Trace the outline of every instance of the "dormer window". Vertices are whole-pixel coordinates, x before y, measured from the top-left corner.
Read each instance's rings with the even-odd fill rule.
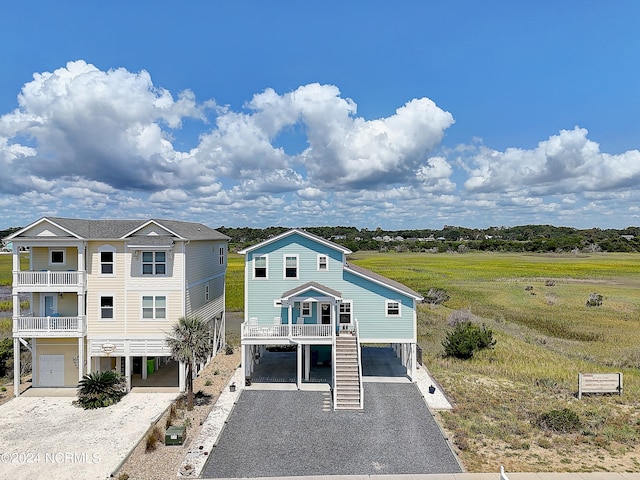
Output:
[[[142,275],[166,275],[166,252],[162,251],[142,251]]]

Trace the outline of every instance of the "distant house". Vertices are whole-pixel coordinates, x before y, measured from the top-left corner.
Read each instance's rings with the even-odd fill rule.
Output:
[[[630,241],[634,239],[636,237],[633,235],[621,235],[621,237],[628,241]]]
[[[115,369],[126,377],[127,387],[131,388],[132,375],[138,374],[142,379],[167,362],[170,352],[165,341],[168,332],[180,316],[197,316],[209,322],[213,335],[213,352],[223,347],[225,325],[224,298],[228,237],[202,224],[169,220],[90,220],[50,217],[44,217],[7,237],[13,244],[13,305],[14,377],[16,396],[19,392],[20,344],[24,345],[32,351],[32,386],[37,387],[74,387],[85,373]],[[29,269],[21,270],[19,249],[29,248]],[[184,364],[176,369],[176,379],[182,391],[185,387]],[[19,297],[25,294],[29,296],[31,312],[21,312]]]
[[[423,297],[406,286],[348,262],[347,255],[351,253],[347,248],[302,230],[294,229],[240,251],[245,257],[245,320],[241,328],[242,366],[245,377],[250,378],[254,368],[253,358],[267,345],[289,345],[297,350],[297,386],[310,379],[310,366],[322,351],[328,351],[328,360],[331,364],[334,408],[361,408],[363,399],[360,346],[364,344],[391,344],[405,367],[409,378],[414,378],[416,366],[416,303]]]

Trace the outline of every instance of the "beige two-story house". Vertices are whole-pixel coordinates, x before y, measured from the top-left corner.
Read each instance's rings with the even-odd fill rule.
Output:
[[[130,390],[133,374],[143,380],[167,363],[171,353],[164,340],[180,316],[196,316],[210,322],[214,355],[224,346],[225,326],[224,298],[228,237],[202,224],[170,220],[91,220],[51,217],[44,217],[6,238],[13,243],[13,306],[14,372],[15,393],[19,393],[20,371],[20,344],[32,352],[32,387],[75,387],[85,373],[115,369],[124,375]],[[181,392],[185,389],[185,367],[181,364],[175,373]],[[29,252],[29,269],[21,269],[20,250]],[[20,296],[29,297],[30,311],[20,311]]]

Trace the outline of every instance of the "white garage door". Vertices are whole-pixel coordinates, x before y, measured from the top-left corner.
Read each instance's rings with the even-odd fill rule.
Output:
[[[39,374],[39,386],[44,387],[59,387],[64,386],[64,355],[40,355]]]

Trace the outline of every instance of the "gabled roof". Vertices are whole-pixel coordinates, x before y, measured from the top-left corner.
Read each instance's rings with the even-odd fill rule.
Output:
[[[238,251],[239,254],[245,254],[254,250],[292,235],[297,234],[316,242],[338,251],[344,254],[348,254],[352,253],[350,250],[343,246],[330,241],[301,229],[293,229],[263,241],[257,244]]]
[[[414,299],[419,301],[423,299],[422,295],[421,295],[400,282],[395,281],[364,268],[350,263],[346,263],[344,269],[345,271],[364,278],[396,291],[414,298]]]
[[[22,236],[22,234],[40,223],[48,222],[79,239],[92,240],[107,240],[124,239],[150,224],[155,224],[165,230],[169,235],[186,240],[230,240],[227,236],[200,223],[178,221],[174,220],[155,219],[137,220],[100,220],[78,219],[58,217],[44,217],[9,236],[7,240]]]
[[[312,281],[299,286],[283,293],[281,298],[284,299],[289,299],[289,298],[301,295],[312,290],[338,299],[342,298],[342,293],[330,288],[323,285],[317,282]]]

